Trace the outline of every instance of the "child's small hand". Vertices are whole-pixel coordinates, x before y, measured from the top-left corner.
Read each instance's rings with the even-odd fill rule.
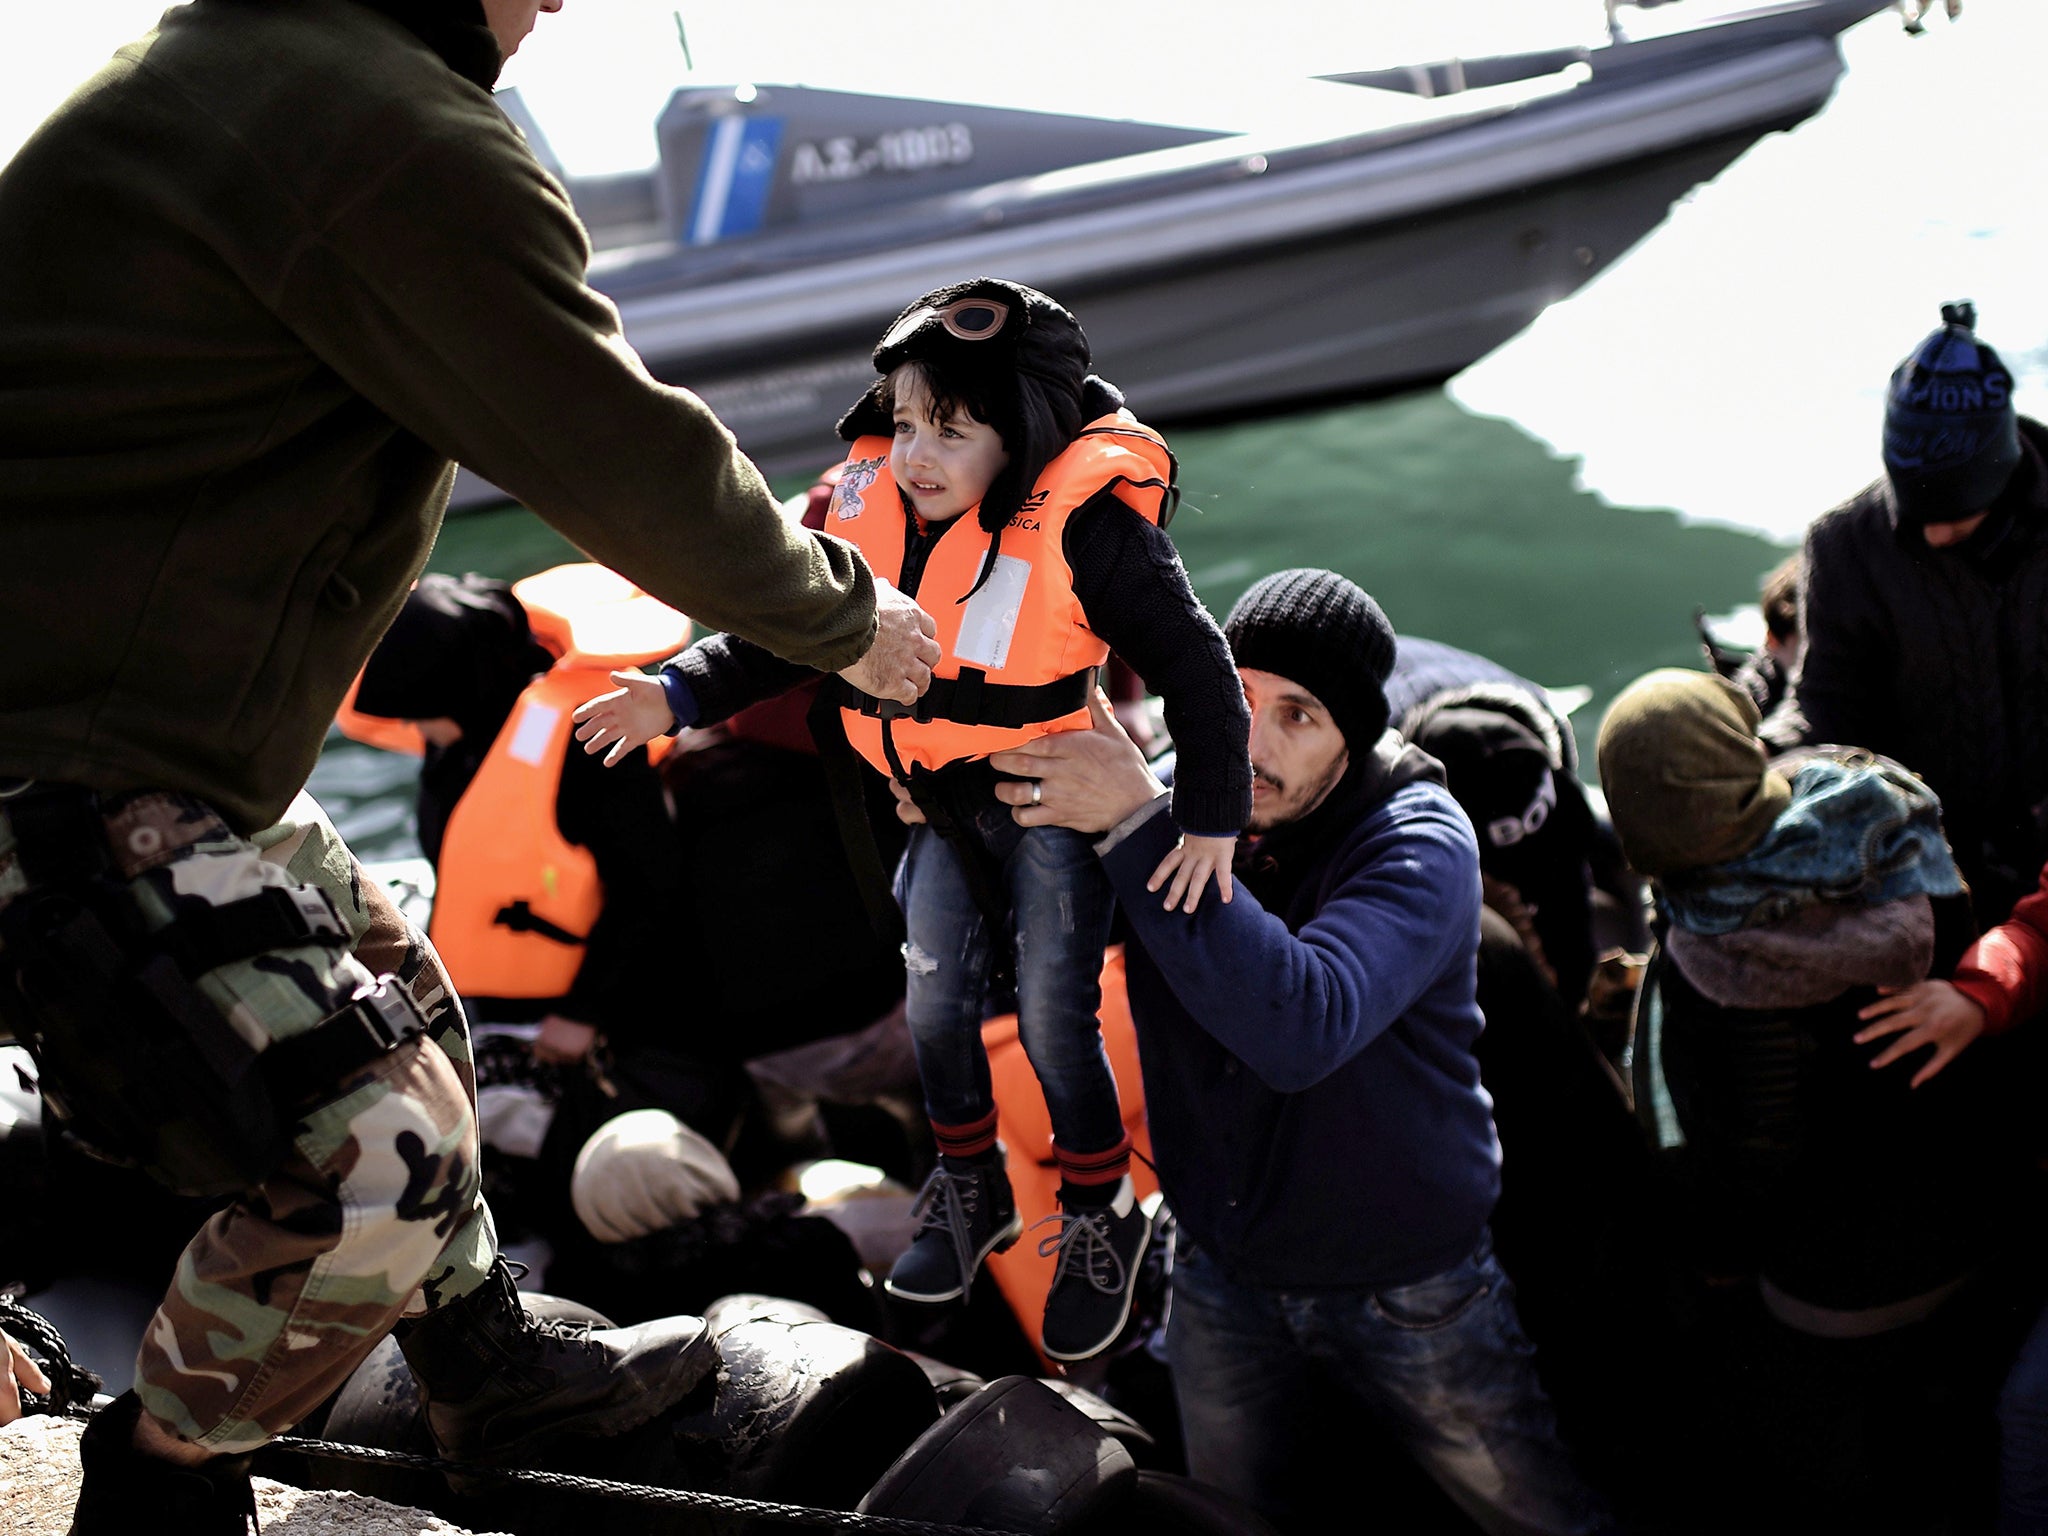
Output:
[[[1884,996],[1859,1010],[1859,1018],[1882,1020],[1855,1033],[1856,1043],[1867,1043],[1893,1033],[1900,1036],[1872,1058],[1870,1066],[1877,1070],[1924,1046],[1933,1046],[1932,1054],[1911,1079],[1909,1086],[1916,1089],[1939,1073],[1982,1034],[1987,1018],[1981,1005],[1946,980],[1926,980],[1903,989],[1880,989]]]
[[[1234,891],[1231,870],[1236,840],[1234,836],[1218,837],[1183,835],[1181,841],[1162,861],[1148,881],[1147,891],[1156,891],[1171,878],[1163,909],[1171,911],[1185,898],[1181,910],[1192,913],[1211,878],[1215,878],[1223,903],[1232,902]]]
[[[637,671],[613,671],[610,678],[621,687],[587,701],[575,710],[573,718],[578,722],[575,736],[589,755],[610,748],[603,761],[607,767],[616,765],[625,755],[668,731],[676,723],[665,692],[658,679]]]

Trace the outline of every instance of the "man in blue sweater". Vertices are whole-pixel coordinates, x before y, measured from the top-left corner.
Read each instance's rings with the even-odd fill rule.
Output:
[[[1486,1532],[1601,1532],[1610,1521],[1562,1448],[1487,1227],[1499,1186],[1499,1149],[1473,1049],[1483,1024],[1474,996],[1481,888],[1475,835],[1433,761],[1389,730],[1385,686],[1397,645],[1385,615],[1358,586],[1330,571],[1289,570],[1255,584],[1224,626],[1252,712],[1253,813],[1234,900],[1176,912],[1150,876],[1177,837],[1165,788],[1104,708],[1093,731],[1049,736],[993,761],[1029,781],[998,786],[1019,821],[1091,831],[1129,922],[1128,976],[1157,1169],[1180,1228],[1168,1345],[1191,1472],[1244,1498],[1283,1528],[1311,1528],[1308,1488],[1293,1461],[1308,1438],[1301,1414],[1319,1377],[1355,1397]]]

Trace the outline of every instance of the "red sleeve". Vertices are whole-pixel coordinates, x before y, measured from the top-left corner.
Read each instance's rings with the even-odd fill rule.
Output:
[[[2018,903],[2008,921],[1984,933],[1965,954],[1952,980],[1957,988],[1985,1009],[1987,1032],[1998,1033],[2041,1012],[2048,999],[2048,868],[2044,868],[2040,887]]]

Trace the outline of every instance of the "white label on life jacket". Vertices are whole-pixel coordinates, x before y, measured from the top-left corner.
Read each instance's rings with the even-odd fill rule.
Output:
[[[999,554],[988,579],[967,603],[955,649],[958,660],[992,671],[1001,669],[1005,664],[1031,571],[1030,560]]]
[[[550,741],[562,717],[562,711],[558,708],[530,700],[521,712],[508,747],[508,753],[514,760],[533,766],[540,766],[546,758]]]

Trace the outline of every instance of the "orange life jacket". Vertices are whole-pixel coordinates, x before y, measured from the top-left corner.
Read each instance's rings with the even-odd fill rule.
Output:
[[[825,521],[825,531],[858,545],[872,569],[914,596],[936,621],[942,654],[930,692],[908,714],[866,697],[842,710],[849,742],[876,770],[901,777],[915,764],[930,769],[1021,745],[1037,736],[1088,726],[1088,689],[1109,648],[1087,625],[1062,548],[1066,521],[1081,504],[1107,486],[1138,513],[1164,526],[1175,498],[1175,463],[1161,436],[1122,410],[1092,422],[1046,468],[998,541],[982,530],[972,508],[951,521],[931,547],[920,573],[904,571],[913,520],[890,475],[888,437],[858,439],[841,471]]]
[[[430,935],[459,994],[536,1000],[568,993],[582,963],[587,936],[603,905],[603,890],[592,854],[563,837],[554,814],[562,770],[572,743],[575,707],[612,688],[609,672],[671,656],[688,642],[689,620],[602,566],[582,563],[554,567],[514,584],[512,592],[526,610],[535,638],[559,659],[521,693],[471,782],[449,815],[438,863]]]

